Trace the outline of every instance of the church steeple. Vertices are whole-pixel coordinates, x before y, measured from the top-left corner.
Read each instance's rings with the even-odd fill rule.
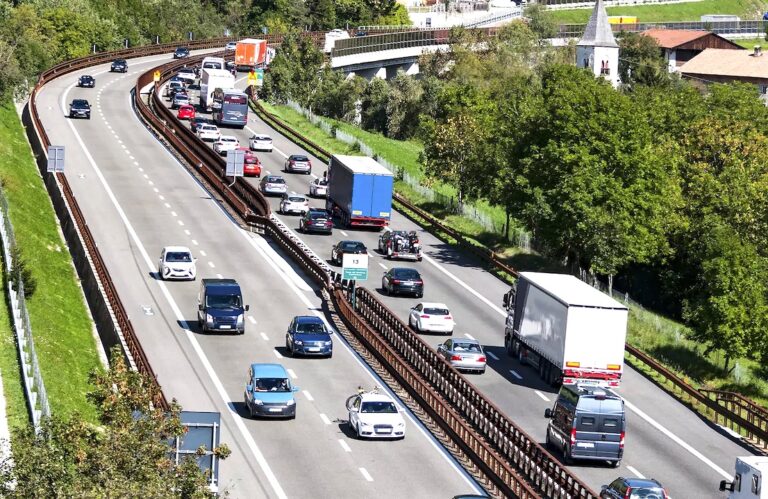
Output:
[[[619,85],[618,71],[618,63],[619,47],[616,41],[602,0],[597,0],[583,36],[577,45],[577,67],[591,69],[596,76],[602,76],[611,82],[614,87]]]

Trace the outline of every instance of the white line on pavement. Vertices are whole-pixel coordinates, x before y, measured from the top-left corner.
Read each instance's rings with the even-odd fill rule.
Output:
[[[249,315],[248,318],[249,321],[253,324],[257,324],[257,322],[254,317]]]
[[[303,393],[308,400],[310,401],[314,401],[314,399],[310,393],[306,390],[304,390]]]
[[[260,332],[260,335],[264,341],[269,341],[269,339],[265,332]]]
[[[463,334],[468,338],[474,340],[475,338],[471,335],[467,333]]]
[[[523,376],[522,376],[515,371],[513,370],[508,371],[516,378],[519,380],[522,380],[523,378]]]
[[[209,266],[209,267],[214,268],[215,268],[215,266],[213,262],[209,261],[207,262]]]
[[[319,415],[321,419],[326,425],[330,425],[331,423],[330,419],[325,415],[325,414],[321,413]]]
[[[297,375],[296,374],[292,369],[288,368],[289,369],[286,369],[288,373],[292,379],[297,379]]]
[[[278,350],[274,349],[273,352],[277,358],[282,359],[280,358],[284,358]]]
[[[287,159],[288,155],[273,145],[273,150],[282,156]],[[245,127],[249,132],[253,134],[257,134],[258,133],[246,125]]]
[[[638,478],[643,479],[647,478],[642,474],[635,468],[632,466],[627,465],[626,468],[631,472]]]
[[[543,400],[549,403],[550,399],[540,391],[539,390],[535,390],[535,393]]]
[[[346,231],[341,230],[339,231],[343,236],[348,237],[348,233],[344,232]]]
[[[349,446],[343,439],[339,439],[338,441],[340,445],[345,452],[352,452],[351,448]]]
[[[217,278],[222,279],[223,277],[223,275],[219,273],[217,273],[216,276]]]
[[[197,246],[199,244],[197,240],[193,239],[191,240],[193,244]]]
[[[498,362],[499,358],[492,352],[488,351],[487,353],[486,351],[487,356],[491,357],[493,360],[497,360]]]
[[[371,482],[374,480],[373,479],[366,469],[362,467],[360,467],[359,470],[363,476],[367,481]]]
[[[203,250],[199,250],[200,255],[205,257],[206,255],[207,257],[207,253]]]
[[[387,268],[388,267],[384,264],[380,262],[377,262],[380,267],[386,270]]]

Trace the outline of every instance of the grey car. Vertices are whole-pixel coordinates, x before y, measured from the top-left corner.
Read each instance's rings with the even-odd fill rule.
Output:
[[[287,158],[285,163],[284,168],[286,172],[298,172],[308,174],[310,174],[312,167],[310,159],[304,155],[292,155]]]
[[[281,195],[287,193],[287,187],[284,177],[277,175],[267,175],[260,181],[260,189],[264,195]]]
[[[485,372],[486,366],[486,356],[479,342],[473,339],[457,338],[452,338],[437,346],[437,353],[448,361],[454,367],[459,370],[476,372],[481,374]]]

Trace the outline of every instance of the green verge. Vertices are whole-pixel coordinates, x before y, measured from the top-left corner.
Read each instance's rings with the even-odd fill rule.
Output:
[[[96,409],[85,397],[90,388],[88,380],[90,371],[102,368],[92,330],[93,326],[65,243],[59,230],[52,204],[38,171],[19,118],[13,105],[7,102],[0,105],[0,180],[9,205],[10,217],[21,254],[37,283],[37,289],[28,301],[28,308],[36,350],[52,413],[64,418],[77,411],[90,421],[96,421]],[[6,377],[6,373],[13,370],[18,374],[18,360],[5,349],[0,359],[6,395],[11,394],[10,401],[15,399],[15,388],[8,385],[19,382]],[[6,311],[0,319],[0,333],[6,346],[5,329],[9,328]]]
[[[640,23],[649,22],[700,21],[702,15],[715,14],[721,14],[736,15],[745,20],[761,19],[768,2],[757,0],[702,0],[682,3],[639,6],[626,6],[610,7],[606,9],[609,16],[637,16]],[[591,8],[585,9],[551,10],[552,18],[559,24],[586,24],[591,13]]]
[[[755,38],[753,39],[736,39],[732,40],[732,41],[745,48],[749,50],[753,49],[755,45],[759,45],[762,47],[768,46],[768,41],[764,38]]]
[[[735,360],[737,367],[730,373],[723,371],[724,358],[722,352],[714,352],[704,355],[705,345],[687,339],[690,331],[684,325],[644,309],[638,305],[632,305],[630,309],[628,332],[629,343],[649,354],[694,386],[705,388],[735,391],[753,399],[764,406],[768,404],[768,384],[765,370],[756,362],[746,359]],[[470,242],[487,247],[504,256],[509,265],[520,270],[557,272],[563,270],[558,264],[536,254],[527,253],[512,245],[499,234],[486,231],[480,224],[466,218],[447,211],[437,203],[431,202],[405,182],[398,180],[395,184],[396,191],[414,204],[435,216],[467,238]],[[339,129],[356,136],[373,149],[376,153],[394,165],[421,176],[418,158],[421,146],[416,142],[399,141],[361,130],[350,124],[329,120]],[[323,130],[289,107],[273,105],[262,102],[265,109],[282,120],[293,129],[333,154],[360,154],[356,149],[330,136]],[[435,231],[440,238],[451,244],[456,242],[446,234]],[[641,371],[646,369],[642,366],[637,366]],[[418,219],[413,213],[408,216]]]

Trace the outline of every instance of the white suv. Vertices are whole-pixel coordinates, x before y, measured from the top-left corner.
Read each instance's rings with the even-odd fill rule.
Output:
[[[405,437],[405,422],[397,405],[391,397],[375,390],[352,396],[347,401],[348,417],[349,425],[357,438],[394,438],[401,439]]]
[[[310,210],[308,200],[305,196],[293,192],[289,193],[283,194],[279,207],[280,213],[285,214],[294,213],[303,214]]]
[[[158,270],[158,275],[162,280],[177,279],[181,279],[196,280],[196,258],[193,258],[189,248],[181,246],[168,246],[163,248],[159,261]]]
[[[240,146],[238,139],[233,136],[223,135],[214,143],[213,147],[214,151],[221,155],[225,155],[228,151],[232,151],[237,150]]]

